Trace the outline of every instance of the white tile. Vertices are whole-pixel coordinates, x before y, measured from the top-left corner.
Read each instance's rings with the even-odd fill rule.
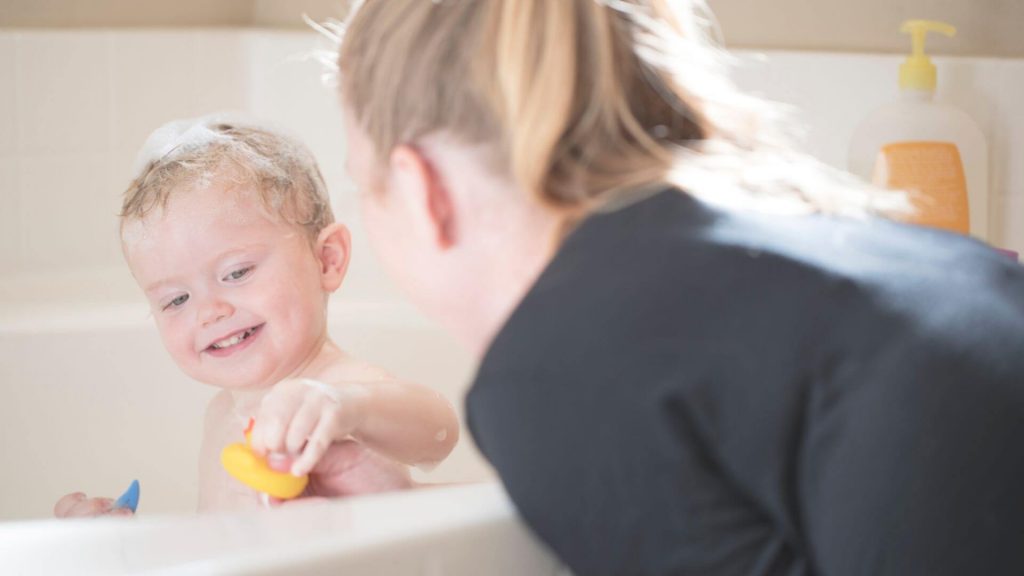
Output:
[[[330,197],[333,210],[337,219],[346,223],[359,218],[356,190],[344,167],[344,158],[325,159],[320,158],[319,163]]]
[[[16,149],[16,99],[15,86],[16,82],[12,81],[15,77],[16,41],[16,35],[11,32],[0,31],[0,156],[12,155]]]
[[[109,56],[106,33],[99,31],[32,31],[18,33],[15,81],[17,103],[18,143],[20,152],[34,154],[60,152],[94,152],[109,146],[110,124]]]
[[[116,208],[120,209],[120,197],[137,175],[133,171],[135,167],[138,149],[125,147],[126,148],[116,148],[111,154],[109,159],[108,170],[110,186],[116,192],[118,204]]]
[[[321,162],[343,161],[344,151],[340,108],[336,91],[323,82],[324,65],[311,57],[314,51],[326,49],[329,45],[318,34],[311,32],[291,32],[287,33],[263,33],[253,37],[250,64],[251,75],[250,79],[251,109],[253,113],[286,128],[302,139],[314,152]]]
[[[196,115],[203,115],[223,111],[233,111],[246,110],[248,106],[249,38],[250,32],[238,30],[199,30],[196,37],[197,55],[196,75],[193,87],[193,104]]]
[[[937,101],[952,105],[964,111],[971,117],[986,136],[990,138],[999,121],[997,117],[998,111],[994,105],[994,99],[998,97],[999,67],[997,60],[972,58],[935,58],[938,80],[936,95]]]
[[[404,297],[400,289],[385,271],[378,259],[360,217],[343,221],[350,229],[352,240],[352,257],[342,289],[335,295],[334,299],[361,301],[401,301]]]
[[[337,217],[351,226],[358,217],[353,186],[344,169],[346,149],[339,101],[335,90],[323,82],[324,66],[310,56],[314,51],[330,49],[329,43],[314,32],[288,32],[284,33],[260,33],[252,36],[250,43],[250,108],[253,114],[281,128],[304,143],[316,157],[332,198],[332,206]]]
[[[767,54],[767,65],[770,72],[766,93],[770,98],[794,107],[790,128],[802,135],[801,144],[805,150],[820,160],[837,168],[846,169],[849,143],[859,123],[875,108],[896,95],[897,91],[895,70],[896,58],[877,56],[780,52]]]
[[[54,156],[21,158],[19,171],[23,224],[23,266],[28,271],[45,271],[54,269],[90,267],[108,264],[118,249],[115,198],[119,191],[111,189],[108,173],[109,165],[108,155],[96,155]]]
[[[1013,239],[1024,237],[1024,214],[1017,214],[1024,206],[1024,109],[1020,105],[1020,98],[1024,91],[1024,61],[1002,60],[989,62],[976,82],[984,91],[979,105],[985,107],[990,119],[988,136],[990,171],[990,190],[992,242],[998,245],[1018,241]]]
[[[113,116],[112,121],[114,149],[138,149],[152,131],[168,121],[197,115],[194,100],[197,62],[196,33],[191,31],[161,30],[121,31],[111,33],[112,71],[111,75]]]
[[[299,59],[302,55],[316,45],[318,38],[314,35],[303,34],[297,38],[263,38],[262,53],[258,50],[254,59],[252,91],[255,114],[276,124],[304,143],[312,151],[323,174],[332,198],[332,205],[338,218],[349,223],[358,218],[355,202],[354,187],[344,168],[346,151],[339,101],[334,91],[322,82],[322,66],[317,62]]]
[[[1000,247],[1016,251],[1024,258],[1024,195],[996,197],[993,213],[995,223],[1001,231],[1001,237],[995,244]]]
[[[17,274],[21,251],[21,237],[20,198],[18,192],[18,167],[16,158],[0,156],[0,213],[0,279]]]
[[[1024,61],[999,61],[994,67],[991,80],[992,90],[987,99],[989,106],[996,110],[998,115],[989,143],[990,155],[999,185],[998,193],[1009,196],[1024,197],[1024,108],[1021,104],[1021,99],[1024,95]]]
[[[132,172],[137,151],[124,149],[125,150],[116,150],[107,158],[107,183],[104,196],[107,202],[107,214],[114,217],[115,241],[107,245],[100,256],[108,264],[119,266],[124,266],[123,254],[120,247],[119,220],[117,216],[120,212],[125,192],[135,176]]]
[[[736,85],[749,92],[759,96],[767,96],[765,91],[770,81],[770,72],[768,66],[768,56],[762,52],[752,51],[738,51],[733,54],[737,59],[731,71],[731,76]]]

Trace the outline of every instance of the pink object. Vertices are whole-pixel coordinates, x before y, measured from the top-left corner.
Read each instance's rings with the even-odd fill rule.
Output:
[[[1019,261],[1019,255],[1017,252],[1010,250],[999,248],[994,248],[998,251],[1010,257],[1016,261]]]

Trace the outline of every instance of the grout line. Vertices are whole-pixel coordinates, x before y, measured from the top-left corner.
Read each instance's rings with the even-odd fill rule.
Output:
[[[115,146],[115,122],[117,99],[117,95],[115,89],[115,75],[114,70],[115,54],[115,44],[113,34],[111,31],[104,32],[105,60],[107,92],[106,98],[107,104],[106,109],[107,153],[112,156]]]

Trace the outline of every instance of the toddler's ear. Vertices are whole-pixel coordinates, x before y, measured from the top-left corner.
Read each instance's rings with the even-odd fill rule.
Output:
[[[320,267],[322,289],[328,292],[333,292],[339,288],[345,276],[350,259],[351,240],[349,231],[345,225],[340,223],[333,223],[322,230],[318,237],[315,251]]]

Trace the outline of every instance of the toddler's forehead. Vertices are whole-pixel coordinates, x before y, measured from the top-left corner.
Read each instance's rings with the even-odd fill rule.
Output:
[[[124,219],[121,224],[120,235],[123,248],[127,251],[131,251],[139,248],[143,248],[148,244],[152,244],[154,233],[150,226],[147,226],[145,220],[137,218]]]
[[[239,186],[217,186],[208,188],[183,191],[172,196],[164,206],[157,206],[143,218],[130,218],[122,221],[121,238],[126,252],[144,251],[155,247],[161,243],[184,237],[199,239],[217,236],[209,232],[221,232],[228,234],[256,226],[264,226],[288,229],[283,231],[287,237],[302,232],[301,228],[285,222],[283,218],[270,213],[264,205],[258,192],[249,187]],[[220,245],[224,239],[214,240]]]

